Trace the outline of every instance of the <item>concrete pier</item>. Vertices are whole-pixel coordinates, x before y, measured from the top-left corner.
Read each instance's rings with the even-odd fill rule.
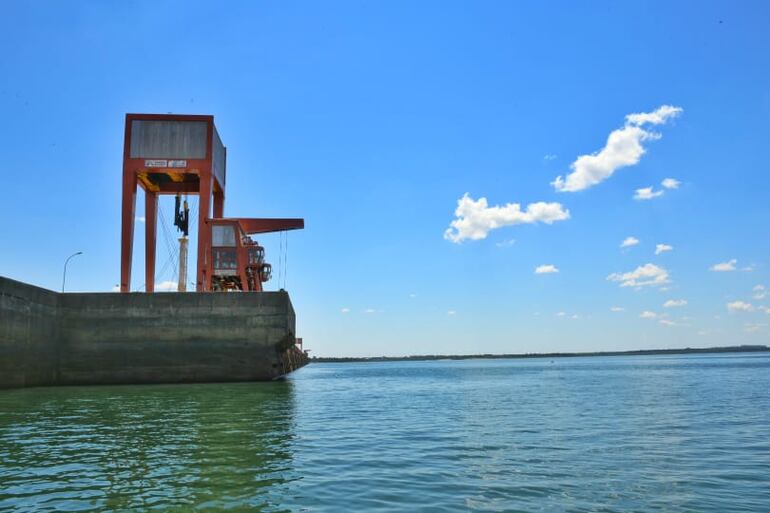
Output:
[[[238,293],[59,293],[0,277],[0,388],[64,385],[126,384],[273,380],[308,363],[306,355],[295,346],[295,316],[287,292]]]

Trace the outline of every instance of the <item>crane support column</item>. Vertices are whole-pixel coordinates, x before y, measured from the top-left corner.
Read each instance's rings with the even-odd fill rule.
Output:
[[[197,268],[196,291],[201,292],[209,290],[209,286],[210,276],[207,276],[205,272],[208,252],[211,247],[211,232],[207,228],[206,221],[210,214],[211,208],[212,186],[212,176],[209,174],[200,177],[199,194],[198,237]]]
[[[224,218],[224,200],[225,198],[223,190],[215,190],[213,197],[213,218]]]
[[[136,194],[137,183],[134,174],[127,169],[124,169],[122,192],[122,216],[121,239],[121,271],[120,292],[129,292],[130,290],[132,259]]]
[[[158,201],[158,196],[156,192],[146,191],[145,194],[145,288],[146,292],[154,292],[154,284],[156,256],[157,215]]]

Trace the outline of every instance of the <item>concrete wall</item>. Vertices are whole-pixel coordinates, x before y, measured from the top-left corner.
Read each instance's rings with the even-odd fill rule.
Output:
[[[247,293],[130,293],[75,293],[59,294],[0,277],[0,387],[70,384],[145,383],[271,380],[304,364],[307,360],[297,362],[294,347],[295,316],[288,294],[284,292]]]
[[[8,279],[0,277],[0,388],[29,386],[39,383],[48,383],[56,380],[58,353],[57,335],[58,331],[57,307],[59,294]]]

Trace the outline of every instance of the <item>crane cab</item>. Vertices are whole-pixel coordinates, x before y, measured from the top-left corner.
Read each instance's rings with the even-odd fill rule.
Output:
[[[271,265],[264,261],[265,253],[264,248],[255,242],[246,232],[238,219],[209,219],[209,223],[211,231],[211,247],[209,256],[211,264],[211,275],[208,289],[214,291],[263,291],[262,284],[271,278]]]

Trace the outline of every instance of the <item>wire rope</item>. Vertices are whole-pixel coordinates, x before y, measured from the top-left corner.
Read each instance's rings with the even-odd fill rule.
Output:
[[[163,267],[162,271],[158,273],[161,278],[165,277],[165,273],[167,269],[169,270],[169,281],[178,281],[178,270],[176,260],[178,257],[178,250],[174,246],[173,241],[166,222],[162,207],[159,205],[158,211],[162,229],[164,241],[168,252],[168,257]],[[168,265],[170,263],[172,268],[168,269]]]

